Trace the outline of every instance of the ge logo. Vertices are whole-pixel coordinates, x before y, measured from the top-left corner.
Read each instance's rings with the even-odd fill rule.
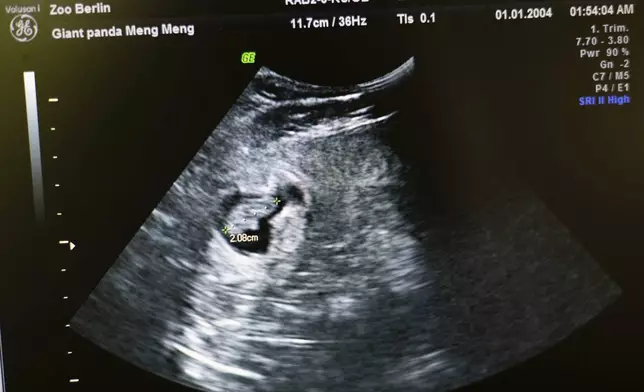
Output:
[[[19,42],[28,42],[34,39],[38,32],[38,28],[36,20],[30,15],[26,14],[20,14],[22,15],[17,15],[11,20],[10,27],[10,31],[15,40]]]
[[[256,53],[254,52],[243,52],[241,58],[241,62],[244,64],[251,64],[255,63],[256,55]]]

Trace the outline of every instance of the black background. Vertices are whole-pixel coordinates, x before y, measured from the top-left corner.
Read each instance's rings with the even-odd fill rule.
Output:
[[[10,61],[3,61],[0,98],[3,116],[0,148],[2,163],[2,268],[0,272],[0,311],[8,391],[46,390],[181,390],[177,386],[133,367],[76,336],[66,324],[262,64],[292,78],[318,84],[342,85],[368,81],[392,70],[413,55],[417,59],[415,96],[407,103],[411,121],[420,132],[411,134],[401,147],[426,164],[436,187],[450,203],[471,203],[485,190],[484,175],[490,167],[502,166],[525,179],[621,287],[624,295],[602,314],[555,348],[498,375],[464,389],[476,391],[549,388],[558,390],[599,386],[617,391],[644,385],[643,368],[644,337],[641,240],[644,236],[644,140],[639,100],[638,16],[620,19],[631,27],[634,105],[619,107],[578,107],[577,97],[593,94],[590,73],[597,70],[596,61],[579,60],[574,38],[586,34],[593,19],[558,18],[551,21],[495,22],[492,10],[463,9],[435,26],[395,26],[376,19],[368,29],[290,31],[287,16],[256,18],[251,21],[200,16],[184,20],[198,24],[195,37],[135,37],[98,41],[53,41],[44,34],[52,20],[43,21],[40,39],[29,45],[15,45],[7,35],[0,38]],[[33,221],[28,143],[25,122],[22,71],[35,70],[38,88],[48,222],[40,227]],[[106,27],[127,11],[144,21],[145,6],[122,6],[119,12],[103,19]],[[258,64],[240,65],[240,53],[251,50],[258,53]],[[168,1],[147,14],[161,17],[176,12]],[[59,239],[71,239],[79,246],[72,253],[57,244]],[[182,6],[184,12],[207,9],[206,1],[193,8]],[[56,106],[45,102],[50,95],[61,98]],[[68,378],[81,378],[79,384],[68,384]],[[224,10],[219,2],[209,9]],[[64,24],[74,25],[76,19],[68,18]]]

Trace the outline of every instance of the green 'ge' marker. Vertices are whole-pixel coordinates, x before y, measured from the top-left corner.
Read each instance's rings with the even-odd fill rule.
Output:
[[[256,52],[243,52],[241,58],[241,62],[244,64],[254,64],[255,62],[256,56]]]

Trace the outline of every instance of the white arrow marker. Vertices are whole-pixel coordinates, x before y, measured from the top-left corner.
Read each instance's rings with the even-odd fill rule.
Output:
[[[73,242],[65,240],[61,240],[63,241],[59,241],[59,244],[68,244],[71,252],[76,246]]]

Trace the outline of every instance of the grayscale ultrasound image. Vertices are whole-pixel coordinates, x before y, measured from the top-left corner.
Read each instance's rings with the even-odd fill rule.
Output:
[[[482,207],[460,213],[457,220],[428,213],[408,176],[414,162],[402,159],[388,140],[403,126],[396,120],[405,110],[395,93],[414,84],[414,58],[392,72],[372,81],[346,87],[324,87],[297,81],[266,68],[260,69],[241,96],[191,161],[72,320],[72,329],[97,345],[139,368],[195,389],[218,392],[405,392],[450,390],[490,376],[546,350],[595,316],[619,294],[619,289],[541,201],[529,191],[499,191],[499,196]]]

